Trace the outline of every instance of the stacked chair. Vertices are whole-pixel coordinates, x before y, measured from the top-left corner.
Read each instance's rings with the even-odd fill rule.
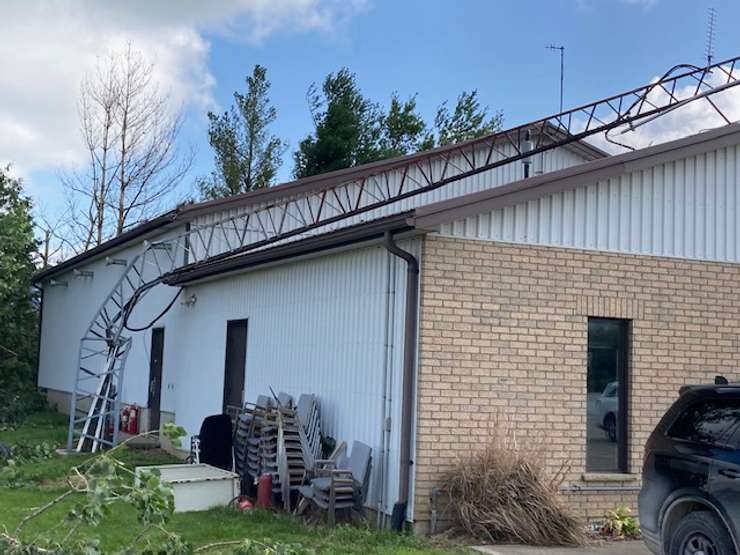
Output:
[[[321,427],[319,402],[315,395],[305,394],[300,396],[297,403],[286,392],[270,396],[260,395],[255,404],[247,404],[236,420],[234,438],[234,457],[236,469],[242,479],[242,493],[254,493],[249,489],[263,473],[272,475],[273,496],[281,498],[284,509],[290,511],[293,494],[301,494],[296,512],[301,513],[311,506],[326,512],[330,525],[335,525],[337,511],[357,510],[362,513],[368,490],[372,449],[362,442],[354,441],[348,455],[345,442],[339,445],[329,459],[321,459]],[[220,424],[225,425],[229,417],[225,416]]]
[[[307,469],[313,468],[315,459],[320,455],[321,445],[320,414],[318,401],[314,395],[301,395],[297,406],[290,395],[281,393],[271,398],[261,395],[254,405],[248,405],[238,418],[235,436],[235,455],[237,470],[241,477],[244,491],[248,492],[249,486],[260,476],[267,473],[272,475],[273,494],[280,497],[286,510],[290,510],[291,495],[306,481]]]
[[[234,440],[235,469],[240,476],[242,487],[242,494],[248,494],[253,493],[255,480],[261,475],[262,464],[261,459],[261,436],[266,413],[273,406],[273,398],[263,395],[259,395],[255,404],[246,404],[244,410],[237,418]]]
[[[354,441],[348,457],[346,453],[346,446],[343,442],[330,459],[315,461],[316,465],[309,483],[299,488],[302,498],[298,505],[296,512],[300,514],[311,504],[320,509],[326,511],[329,524],[334,527],[336,520],[336,514],[338,510],[357,510],[364,513],[364,503],[367,495],[371,465],[371,448],[362,442]]]

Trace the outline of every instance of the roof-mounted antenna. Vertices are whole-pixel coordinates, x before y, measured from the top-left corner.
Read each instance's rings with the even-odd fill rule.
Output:
[[[714,58],[714,49],[715,31],[717,10],[713,7],[709,7],[708,12],[708,21],[706,37],[706,44],[705,53],[707,64],[705,65],[711,66]]]
[[[563,111],[563,99],[564,71],[564,53],[565,47],[562,45],[558,46],[553,44],[546,46],[546,50],[547,49],[560,52],[560,106],[560,113],[564,112]]]

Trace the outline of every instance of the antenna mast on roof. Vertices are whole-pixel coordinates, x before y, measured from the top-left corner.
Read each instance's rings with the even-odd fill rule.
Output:
[[[715,35],[716,15],[717,13],[715,7],[709,7],[708,12],[708,24],[706,38],[706,46],[705,53],[708,66],[712,65],[712,61],[714,58],[714,43]]]
[[[565,48],[563,45],[557,46],[552,44],[545,47],[547,49],[560,52],[560,97],[559,112],[562,113],[563,111],[563,98],[564,70],[564,52]]]

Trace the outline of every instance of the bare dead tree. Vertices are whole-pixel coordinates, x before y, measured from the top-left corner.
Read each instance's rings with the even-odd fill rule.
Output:
[[[51,216],[42,207],[37,207],[34,216],[38,246],[35,258],[36,262],[41,268],[45,268],[78,252],[76,246],[80,243],[70,239],[74,236],[69,212],[67,211]]]
[[[62,182],[67,193],[68,226],[69,240],[77,245],[74,251],[85,251],[126,230],[161,209],[161,204],[183,179],[192,164],[192,153],[182,154],[176,145],[182,124],[182,110],[172,110],[169,96],[160,93],[154,78],[154,66],[129,44],[123,51],[111,54],[102,60],[96,69],[82,82],[79,106],[80,128],[88,158],[84,171],[62,175]]]
[[[146,62],[141,54],[129,46],[118,58],[118,99],[115,114],[117,137],[117,195],[112,204],[115,217],[115,233],[120,234],[133,224],[149,215],[160,207],[160,203],[178,184],[190,168],[193,156],[180,156],[176,146],[182,123],[182,112],[172,113],[170,109],[170,98],[160,93],[153,79],[154,66]]]

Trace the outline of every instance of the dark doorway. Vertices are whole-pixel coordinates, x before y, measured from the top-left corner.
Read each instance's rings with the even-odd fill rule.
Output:
[[[151,350],[150,359],[150,370],[148,400],[149,416],[149,431],[158,430],[160,425],[160,412],[163,360],[164,332],[164,328],[152,328]]]
[[[227,322],[227,331],[224,386],[223,409],[225,413],[228,406],[242,407],[245,379],[246,352],[247,340],[247,320],[233,320]]]

